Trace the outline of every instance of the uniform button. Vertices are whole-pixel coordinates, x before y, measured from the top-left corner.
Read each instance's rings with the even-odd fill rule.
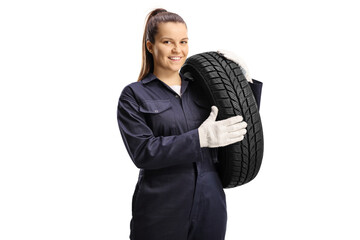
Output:
[[[155,113],[158,113],[158,110],[154,110]]]
[[[179,98],[179,96],[177,95],[174,96],[177,98]]]

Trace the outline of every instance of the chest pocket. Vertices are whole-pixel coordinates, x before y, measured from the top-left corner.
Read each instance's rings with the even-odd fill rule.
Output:
[[[193,107],[196,109],[193,111],[197,113],[195,114],[193,114],[193,118],[197,123],[197,124],[201,123],[209,116],[211,109],[211,105],[206,99],[198,97],[194,97],[193,100]]]
[[[174,113],[171,104],[171,100],[147,100],[140,103],[139,107],[139,111],[143,113],[145,117],[147,124],[152,130],[155,136],[165,136],[173,134],[174,124]]]

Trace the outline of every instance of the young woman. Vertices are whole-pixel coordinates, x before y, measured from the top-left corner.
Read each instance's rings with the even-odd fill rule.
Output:
[[[187,27],[183,19],[178,15],[162,9],[156,9],[148,15],[143,38],[143,63],[138,81],[127,85],[123,90],[119,99],[118,108],[118,122],[123,141],[134,164],[140,169],[138,181],[133,195],[131,229],[130,240],[223,240],[225,236],[227,218],[225,196],[216,168],[217,156],[217,148],[241,141],[246,133],[246,124],[240,115],[216,122],[218,109],[210,105],[202,96],[200,87],[195,80],[185,78],[179,71],[184,63],[188,54],[188,42]]]

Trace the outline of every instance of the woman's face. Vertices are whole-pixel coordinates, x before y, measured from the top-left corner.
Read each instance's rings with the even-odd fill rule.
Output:
[[[149,51],[153,55],[154,63],[154,72],[161,73],[165,73],[178,72],[184,63],[188,54],[188,42],[187,29],[185,24],[181,23],[168,22],[166,23],[158,23],[158,32],[155,37],[155,43],[153,44],[148,40],[146,44]]]

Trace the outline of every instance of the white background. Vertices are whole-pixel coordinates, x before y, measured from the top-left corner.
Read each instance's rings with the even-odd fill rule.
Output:
[[[190,55],[221,48],[233,51],[245,60],[253,78],[264,82],[261,109],[265,143],[263,163],[258,176],[251,182],[238,188],[227,190],[228,217],[227,240],[360,239],[359,152],[359,90],[359,28],[360,16],[356,1],[279,1],[260,1],[256,0],[238,1],[82,1],[78,0],[48,1],[9,1],[0,2],[0,142],[0,240],[19,239],[128,239],[131,214],[131,200],[137,178],[138,171],[131,161],[121,139],[116,118],[117,101],[123,87],[137,79],[141,62],[141,44],[145,17],[153,8],[162,7],[183,17],[188,26]]]

